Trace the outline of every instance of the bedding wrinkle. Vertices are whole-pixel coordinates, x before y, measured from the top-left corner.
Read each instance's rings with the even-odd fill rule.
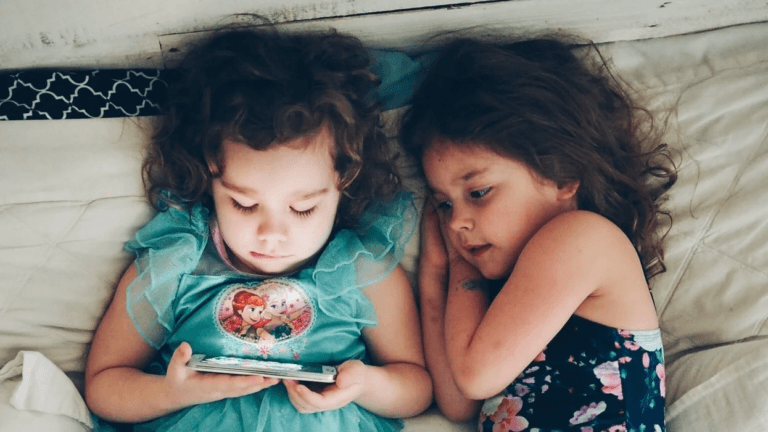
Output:
[[[89,200],[74,200],[68,199],[32,201],[8,203],[0,204],[0,210],[4,210],[16,206],[20,206],[42,204],[63,204],[70,203],[82,205],[87,207],[95,203],[104,202],[109,202],[114,200],[131,199],[142,199],[146,197],[143,195],[120,195],[116,196],[112,196],[91,199]]]
[[[762,145],[755,146],[739,166],[734,176],[731,180],[726,189],[725,198],[719,200],[707,214],[704,218],[704,223],[694,236],[694,244],[687,253],[677,270],[671,284],[671,292],[660,303],[657,309],[660,317],[662,317],[668,305],[674,296],[677,288],[693,256],[697,251],[710,230],[718,214],[725,203],[734,196],[736,188],[743,174],[753,160],[760,154]],[[760,141],[765,145],[767,130],[765,126],[761,134],[762,138]],[[692,202],[695,198],[695,193],[691,198]],[[694,186],[698,185],[697,181]]]
[[[706,248],[708,252],[714,253],[735,263],[742,267],[744,269],[748,269],[760,274],[766,277],[766,281],[768,282],[768,273],[763,269],[758,268],[735,257],[731,255],[726,253],[720,249],[709,245],[704,241],[699,243],[700,247]]]
[[[58,242],[65,238],[76,224],[79,219],[85,212],[85,208],[82,208],[79,215],[72,220],[68,227],[64,229],[60,235],[56,236],[54,240],[48,240],[45,235],[23,221],[11,215],[7,215],[18,221],[22,225],[26,226],[33,233],[41,234],[41,239],[46,241],[42,243],[47,246],[46,250],[39,255],[40,259],[34,266],[34,268],[27,271],[22,282],[18,286],[10,296],[6,297],[5,303],[0,306],[0,313],[4,313],[8,311],[12,301],[16,299],[25,288],[33,273],[43,267],[49,261]]]

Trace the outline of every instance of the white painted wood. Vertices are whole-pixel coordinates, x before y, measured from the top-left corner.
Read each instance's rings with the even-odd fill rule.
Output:
[[[258,14],[276,23],[302,21],[338,17],[350,17],[408,9],[417,9],[483,2],[487,0],[230,0],[0,0],[0,69],[70,65],[75,66],[117,67],[127,65],[160,67],[157,35],[194,32],[211,29],[228,22],[239,21],[237,14]]]
[[[286,31],[304,31],[332,27],[356,35],[370,46],[414,51],[434,46],[433,36],[450,32],[498,40],[550,30],[568,31],[601,42],[661,37],[753,22],[768,21],[768,2],[761,0],[515,0],[498,1],[420,0],[240,0],[218,1],[185,0],[0,0],[0,70],[36,67],[172,67],[186,48],[185,44],[205,35],[208,30],[230,22],[243,22],[236,14],[259,13],[276,22]]]

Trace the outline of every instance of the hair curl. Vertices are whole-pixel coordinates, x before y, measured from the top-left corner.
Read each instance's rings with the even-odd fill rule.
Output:
[[[332,31],[322,33],[282,35],[269,27],[263,31],[236,29],[224,30],[195,48],[186,56],[169,84],[168,100],[160,123],[143,164],[143,177],[148,199],[160,211],[162,202],[187,208],[199,202],[212,210],[211,181],[222,174],[208,167],[220,167],[223,140],[229,139],[244,143],[256,150],[265,150],[296,138],[316,133],[327,125],[334,138],[334,166],[339,175],[339,189],[342,195],[337,212],[336,229],[355,226],[359,215],[373,197],[390,195],[399,187],[401,180],[388,154],[386,138],[380,128],[380,105],[368,97],[380,80],[369,70],[370,60],[359,39]],[[164,191],[169,191],[175,198],[171,203]]]
[[[628,92],[613,74],[596,46],[590,42],[582,55],[577,55],[572,46],[557,38],[542,38],[500,45],[464,39],[451,42],[445,47],[415,95],[412,107],[406,112],[400,136],[406,149],[420,160],[426,149],[438,138],[466,145],[484,145],[501,155],[526,163],[540,175],[561,186],[573,181],[580,182],[576,197],[578,208],[600,214],[613,222],[626,234],[637,250],[647,279],[665,271],[660,216],[672,217],[661,208],[664,194],[678,178],[666,144],[660,143],[661,131],[654,123],[650,112],[635,105]]]

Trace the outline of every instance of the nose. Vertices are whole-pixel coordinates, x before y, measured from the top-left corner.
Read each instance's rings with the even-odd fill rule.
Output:
[[[273,213],[265,211],[259,221],[257,229],[257,239],[266,243],[271,246],[277,243],[287,240],[287,227],[283,219]]]
[[[462,231],[468,231],[474,229],[474,221],[471,214],[464,206],[454,205],[451,209],[450,218],[448,222],[449,228],[457,232]]]

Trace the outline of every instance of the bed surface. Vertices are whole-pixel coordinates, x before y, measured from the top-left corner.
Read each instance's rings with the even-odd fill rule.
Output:
[[[601,46],[626,81],[636,89],[653,111],[669,113],[667,141],[677,152],[680,179],[671,191],[669,206],[675,219],[667,239],[667,271],[651,282],[662,329],[667,365],[667,419],[669,431],[759,431],[768,421],[768,305],[768,23],[736,26],[702,33],[636,41],[608,43]],[[139,168],[152,117],[129,118],[29,121],[0,121],[0,296],[0,367],[13,359],[19,350],[40,351],[81,386],[86,351],[95,327],[109,300],[118,278],[132,258],[122,250],[123,243],[152,215],[143,199]],[[72,431],[88,430],[80,423],[64,416],[17,410],[7,403],[19,377],[0,382],[0,432],[27,430]],[[433,411],[407,422],[407,431],[469,430],[467,425],[450,425]],[[403,265],[415,272],[417,243],[413,241]],[[406,164],[409,186],[420,189],[422,182]],[[393,139],[399,112],[387,113]]]

